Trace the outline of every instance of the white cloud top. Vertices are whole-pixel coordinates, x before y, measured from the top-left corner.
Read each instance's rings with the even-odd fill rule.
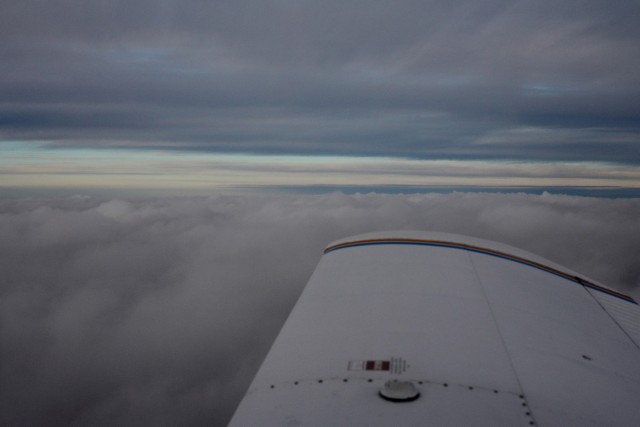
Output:
[[[278,330],[329,242],[347,236],[376,230],[403,229],[429,230],[463,234],[498,241],[535,253],[637,298],[640,273],[636,256],[640,251],[640,199],[604,199],[548,195],[454,193],[415,195],[233,196],[125,201],[81,197],[52,200],[0,200],[0,269],[3,273],[0,304],[2,364],[0,374],[0,423],[8,425],[131,425],[136,424],[225,425]]]

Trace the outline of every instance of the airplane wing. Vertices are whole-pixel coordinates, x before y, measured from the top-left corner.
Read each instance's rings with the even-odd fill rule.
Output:
[[[640,308],[632,298],[533,254],[498,243],[450,234],[401,231],[365,234],[330,244],[231,420],[230,426],[360,425],[439,425],[640,426]]]

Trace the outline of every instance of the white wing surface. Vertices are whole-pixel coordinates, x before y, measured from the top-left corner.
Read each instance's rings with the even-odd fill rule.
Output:
[[[368,234],[341,240],[330,245],[290,315],[231,421],[232,426],[342,425],[367,426],[412,425],[443,425],[640,426],[640,309],[633,299],[535,255],[498,243],[449,234],[400,231]]]

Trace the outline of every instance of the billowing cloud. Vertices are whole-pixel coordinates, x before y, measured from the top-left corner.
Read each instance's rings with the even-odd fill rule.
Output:
[[[500,241],[533,252],[620,290],[639,296],[640,272],[636,258],[640,250],[640,199],[604,199],[549,195],[502,194],[346,195],[337,193],[320,196],[257,195],[253,196],[217,196],[206,198],[114,200],[92,198],[0,200],[0,292],[0,423],[4,425],[225,425],[318,260],[325,245],[332,240],[357,233],[389,229],[417,229],[459,233]]]

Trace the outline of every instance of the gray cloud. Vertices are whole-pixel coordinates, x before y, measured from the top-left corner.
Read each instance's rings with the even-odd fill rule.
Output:
[[[597,0],[556,3],[487,1],[475,2],[322,2],[292,1],[186,2],[138,0],[105,4],[97,2],[4,2],[0,10],[0,72],[0,134],[2,138],[48,140],[66,144],[156,147],[169,145],[176,149],[270,153],[323,153],[457,158],[477,152],[465,148],[490,134],[528,128],[540,129],[542,138],[550,128],[580,135],[586,129],[598,128],[603,140],[586,151],[560,141],[554,146],[533,144],[526,151],[508,143],[477,154],[486,158],[545,159],[556,154],[563,159],[637,162],[639,115],[639,6],[632,2],[607,3]],[[620,132],[629,136],[623,145],[615,138]]]
[[[219,196],[207,198],[138,200],[132,201],[89,198],[0,200],[0,269],[3,273],[0,303],[0,406],[1,425],[225,425],[273,339],[329,241],[352,234],[382,229],[419,229],[461,233],[500,241],[532,251],[620,290],[639,296],[640,272],[636,257],[640,252],[639,199],[603,199],[548,195],[501,194],[345,195],[339,193],[320,196]]]

